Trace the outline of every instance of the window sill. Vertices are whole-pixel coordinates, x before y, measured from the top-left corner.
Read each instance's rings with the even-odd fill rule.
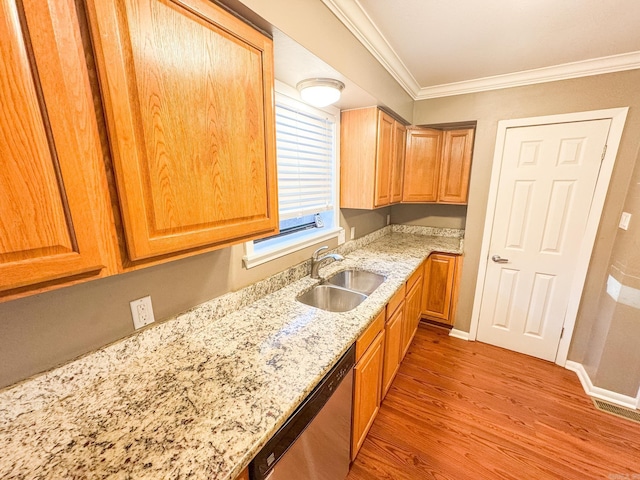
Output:
[[[335,238],[340,238],[340,243],[344,243],[344,229],[340,227],[335,227],[322,232],[301,232],[300,234],[292,235],[291,239],[281,242],[276,246],[266,248],[260,252],[255,252],[253,242],[249,242],[245,243],[245,254],[243,258],[243,263],[245,268],[249,269],[303,249],[315,244],[321,242]]]

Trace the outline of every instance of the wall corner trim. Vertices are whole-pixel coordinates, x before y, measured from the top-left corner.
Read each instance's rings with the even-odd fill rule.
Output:
[[[638,403],[636,398],[594,386],[587,372],[582,364],[568,360],[565,364],[565,368],[576,373],[587,395],[614,404],[624,407],[634,409],[638,408]]]

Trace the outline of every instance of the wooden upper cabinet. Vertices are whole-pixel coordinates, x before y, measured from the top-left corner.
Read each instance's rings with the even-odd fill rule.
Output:
[[[376,107],[342,111],[341,116],[340,175],[340,208],[373,209],[395,203],[401,200],[402,164],[404,157],[402,150],[404,149],[404,126],[392,117]]]
[[[398,203],[402,201],[404,169],[406,145],[406,127],[397,121],[394,124],[394,150],[392,160],[391,183],[391,203]]]
[[[391,180],[393,164],[393,155],[395,151],[393,142],[394,136],[394,118],[379,110],[378,115],[376,165],[374,206],[377,207],[388,205],[391,201]]]
[[[473,129],[463,129],[461,130],[450,130],[444,131],[444,136],[443,157],[438,196],[438,203],[467,204],[474,131]]]
[[[467,204],[474,133],[474,129],[440,130],[425,128],[413,128],[408,131],[407,146],[404,174],[403,203],[423,203],[427,202],[457,204]]]
[[[0,268],[0,298],[7,299],[27,290],[37,290],[56,284],[103,275],[115,267],[110,264],[107,239],[111,220],[107,213],[106,177],[103,170],[95,116],[79,30],[75,21],[75,8],[73,0],[42,1],[26,0],[19,2],[8,0],[0,3],[0,103],[2,107],[0,118]]]
[[[129,259],[134,261],[206,246],[220,246],[274,233],[278,226],[273,101],[273,45],[270,39],[208,0],[87,0],[88,10],[108,128],[119,202]]]
[[[438,197],[438,187],[440,175],[442,152],[442,131],[423,128],[415,128],[407,130],[407,143],[404,173],[403,202],[436,202]]]

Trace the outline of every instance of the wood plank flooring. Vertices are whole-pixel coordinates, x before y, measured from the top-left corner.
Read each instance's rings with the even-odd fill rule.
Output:
[[[583,390],[575,373],[545,361],[477,342],[468,342],[450,337],[447,330],[421,324],[410,349],[346,480],[391,479],[395,480],[534,479],[575,479],[640,480],[640,425],[597,410]]]

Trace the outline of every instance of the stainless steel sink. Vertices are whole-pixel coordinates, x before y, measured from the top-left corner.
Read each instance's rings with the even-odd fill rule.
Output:
[[[332,312],[345,312],[353,309],[365,300],[367,296],[363,294],[333,285],[321,284],[306,292],[298,296],[297,299],[301,303]]]
[[[370,295],[378,286],[384,282],[385,278],[384,276],[371,272],[353,269],[347,269],[335,274],[326,280],[326,282],[341,287],[368,295]]]

